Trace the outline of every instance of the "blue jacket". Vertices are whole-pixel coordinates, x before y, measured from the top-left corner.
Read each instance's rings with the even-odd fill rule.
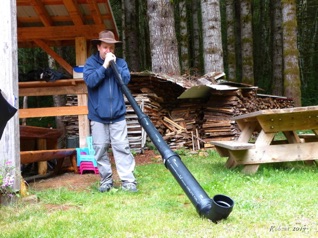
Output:
[[[84,79],[88,89],[88,118],[93,121],[104,123],[108,123],[117,122],[125,119],[126,108],[123,95],[121,91],[120,86],[117,84],[115,76],[110,66],[106,69],[102,66],[104,62],[100,57],[98,52],[88,58],[84,67],[83,73]],[[116,58],[116,63],[118,70],[121,75],[123,81],[126,85],[130,80],[130,73],[127,64],[125,60],[120,58]]]

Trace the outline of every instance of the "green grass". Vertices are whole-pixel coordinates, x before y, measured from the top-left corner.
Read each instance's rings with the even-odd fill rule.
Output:
[[[301,163],[291,163],[262,165],[256,175],[243,175],[240,167],[230,171],[224,167],[226,159],[220,157],[213,151],[209,151],[209,156],[203,157],[183,152],[182,160],[206,192],[212,197],[217,194],[229,195],[235,202],[234,209],[228,218],[216,224],[205,218],[200,218],[190,201],[171,174],[163,164],[153,164],[138,166],[136,172],[138,180],[139,193],[126,193],[120,190],[102,194],[97,191],[97,183],[91,185],[90,189],[83,191],[74,191],[63,188],[53,190],[29,191],[40,197],[40,202],[35,204],[21,204],[0,208],[0,237],[92,237],[318,237],[318,206],[317,202],[318,192],[317,188],[318,182],[317,167],[305,165]]]

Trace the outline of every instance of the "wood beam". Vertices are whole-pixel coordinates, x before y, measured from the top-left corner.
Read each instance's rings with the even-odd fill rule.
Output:
[[[45,5],[63,5],[63,1],[61,0],[42,0]],[[16,0],[17,7],[18,6],[29,6],[30,4],[30,0]],[[78,5],[79,4],[83,4],[87,3],[87,0],[77,0]],[[94,0],[95,2],[104,4],[106,1],[110,1],[108,0]]]
[[[83,17],[81,12],[79,8],[79,6],[75,1],[63,0],[64,5],[66,8],[72,20],[75,25],[83,25],[84,23]]]
[[[73,148],[69,148],[67,149],[53,149],[47,150],[27,151],[21,151],[20,153],[21,163],[24,164],[32,163],[42,161],[46,161],[52,159],[58,159],[62,158],[76,154],[76,150]]]
[[[19,109],[19,117],[20,119],[25,118],[49,117],[59,116],[76,115],[87,115],[88,111],[87,106],[65,106],[61,107],[55,107],[39,108],[35,108]]]
[[[104,23],[99,25],[93,25],[71,26],[62,26],[40,27],[32,27],[18,28],[18,42],[29,41],[33,41],[38,39],[41,40],[73,40],[77,37],[84,37],[88,40],[98,38],[99,32],[106,29]]]
[[[30,4],[34,9],[39,17],[44,26],[49,26],[53,25],[53,22],[48,13],[42,1],[38,0],[31,0],[30,3]]]
[[[87,87],[85,83],[82,79],[65,79],[61,80],[58,80],[54,82],[35,81],[33,82],[19,82],[19,96],[39,96],[62,95],[74,95],[87,94]]]
[[[87,59],[87,43],[85,38],[83,37],[79,37],[75,39],[75,43],[76,61],[76,65],[84,65]]]
[[[75,39],[76,53],[76,64],[79,65],[84,65],[86,61],[87,57],[87,45],[86,41],[84,37],[79,37]],[[78,115],[79,131],[80,142],[79,140],[80,147],[84,147],[86,143],[85,137],[86,138],[90,135],[90,131],[89,122],[87,115]],[[87,104],[88,99],[86,94],[81,94],[80,96],[79,94],[77,98],[78,102],[78,106],[86,106]]]
[[[66,61],[53,50],[52,49],[52,48],[47,45],[44,41],[40,40],[34,40],[35,43],[43,50],[58,62],[68,73],[72,75],[73,73],[73,67]]]
[[[87,1],[89,5],[88,4],[91,14],[92,17],[93,15],[93,19],[95,23],[96,24],[102,24],[103,22],[103,20],[96,1],[92,0],[87,0]]]

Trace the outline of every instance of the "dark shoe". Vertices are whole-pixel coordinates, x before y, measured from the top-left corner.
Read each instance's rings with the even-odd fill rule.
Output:
[[[137,184],[131,183],[125,183],[122,185],[122,189],[123,191],[132,192],[138,192],[136,185]]]
[[[102,185],[101,185],[99,189],[99,191],[103,193],[104,192],[108,192],[113,188],[113,184],[107,183]]]

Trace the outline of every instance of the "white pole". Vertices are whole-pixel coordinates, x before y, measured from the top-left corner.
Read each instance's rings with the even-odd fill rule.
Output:
[[[0,14],[2,19],[0,26],[1,37],[0,38],[0,64],[1,68],[0,73],[0,86],[1,90],[7,97],[8,101],[12,103],[18,109],[18,71],[17,48],[17,13],[16,0],[6,0],[4,1],[0,1]],[[19,173],[20,171],[20,148],[19,123],[18,112],[8,122],[3,133],[0,143],[0,166],[4,166],[4,161],[10,161],[16,168]],[[20,190],[20,176],[15,176],[15,190]]]

